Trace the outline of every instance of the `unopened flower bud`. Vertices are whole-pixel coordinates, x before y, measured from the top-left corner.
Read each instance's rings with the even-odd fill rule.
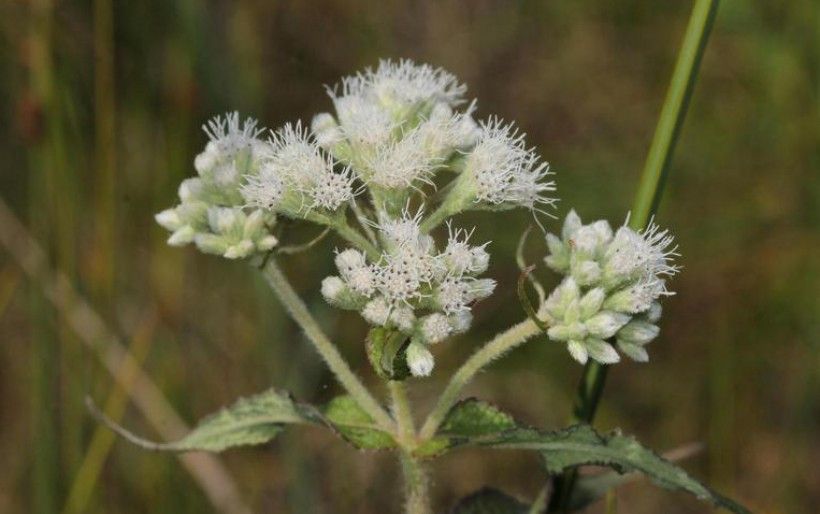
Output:
[[[660,331],[659,327],[651,323],[639,320],[633,320],[621,328],[617,334],[618,341],[622,341],[625,343],[640,345],[646,345],[658,336]]]
[[[614,336],[616,332],[629,322],[630,316],[625,314],[608,311],[603,311],[586,320],[585,325],[591,335],[604,339]]]
[[[417,377],[425,377],[430,375],[434,366],[434,358],[430,351],[422,344],[416,341],[411,341],[406,350],[406,357],[408,366],[412,374]]]

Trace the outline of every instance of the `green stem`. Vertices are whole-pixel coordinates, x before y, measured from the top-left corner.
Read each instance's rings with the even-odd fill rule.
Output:
[[[377,261],[381,258],[381,253],[375,245],[359,232],[350,226],[345,219],[341,219],[332,225],[339,235],[366,253],[371,260]]]
[[[672,156],[687,110],[701,61],[711,30],[718,6],[718,0],[696,0],[687,27],[652,141],[634,200],[630,220],[630,227],[637,230],[643,229],[658,207],[667,177]],[[579,387],[573,414],[573,422],[592,423],[604,388],[607,366],[592,362],[585,367]],[[574,471],[560,477],[556,481],[556,494],[549,510],[566,509],[570,498],[575,479]]]
[[[400,457],[405,484],[405,510],[406,514],[432,514],[432,510],[429,493],[429,479],[423,464],[418,460],[403,452]]]
[[[420,440],[430,439],[435,433],[452,406],[456,403],[460,391],[470,382],[477,372],[494,360],[542,332],[535,322],[528,318],[500,334],[475,353],[458,369],[440,397],[438,402],[427,418],[420,432]]]
[[[391,394],[393,409],[393,413],[397,423],[398,438],[402,446],[413,446],[415,443],[415,430],[410,403],[403,382],[390,380],[387,384]]]
[[[293,289],[286,277],[273,258],[269,258],[262,270],[267,281],[278,297],[290,315],[303,330],[310,341],[343,387],[359,404],[382,428],[392,432],[394,424],[390,416],[371,394],[346,363],[336,348],[323,332],[301,299]]]
[[[423,220],[420,226],[421,233],[427,233],[431,231],[443,222],[447,218],[453,214],[450,204],[445,200],[430,216]]]

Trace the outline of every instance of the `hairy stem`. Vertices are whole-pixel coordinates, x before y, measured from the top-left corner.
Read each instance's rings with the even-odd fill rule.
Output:
[[[350,226],[346,220],[342,219],[332,225],[339,235],[367,254],[369,258],[377,262],[381,255],[381,253],[375,245],[359,232]]]
[[[403,452],[401,457],[401,462],[405,485],[405,510],[406,514],[432,514],[432,509],[429,494],[429,478],[423,464],[418,460]]]
[[[396,420],[397,424],[398,437],[402,446],[412,446],[415,442],[415,430],[411,408],[404,383],[399,381],[389,381],[388,385],[391,395],[393,407],[393,414]]]
[[[438,402],[427,418],[420,432],[420,437],[423,441],[433,436],[449,410],[457,402],[460,391],[470,382],[477,372],[494,360],[502,356],[512,349],[522,344],[535,335],[540,334],[541,330],[534,321],[528,318],[501,333],[474,354],[458,369],[441,395]]]
[[[673,151],[681,130],[700,64],[711,30],[718,6],[718,0],[696,0],[689,21],[670,82],[634,200],[629,225],[636,230],[644,228],[659,204],[667,177]],[[586,366],[580,382],[573,414],[573,421],[589,423],[593,421],[605,383],[607,366],[593,362]],[[550,507],[549,512],[566,510],[576,478],[576,470],[556,478],[556,494]]]
[[[430,216],[423,220],[420,226],[421,233],[428,233],[442,223],[445,219],[453,214],[451,207],[445,200]]]
[[[336,348],[323,332],[301,299],[296,293],[274,259],[270,258],[262,269],[264,276],[290,315],[303,330],[310,341],[343,387],[359,404],[382,428],[392,432],[394,425],[393,421],[384,408],[380,405],[346,363]]]

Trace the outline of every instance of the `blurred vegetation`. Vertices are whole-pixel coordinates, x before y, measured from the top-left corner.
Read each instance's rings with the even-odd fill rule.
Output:
[[[561,215],[572,205],[586,218],[623,219],[632,196],[690,8],[690,2],[512,1],[495,0],[390,2],[314,1],[94,1],[10,0],[0,4],[0,192],[48,252],[49,259],[143,357],[146,370],[186,420],[194,420],[237,397],[277,385],[310,402],[328,398],[339,389],[256,274],[242,265],[163,245],[165,235],[151,215],[174,202],[177,182],[193,173],[192,160],[205,141],[199,127],[211,115],[238,108],[272,127],[331,108],[322,87],[383,57],[407,57],[445,67],[464,80],[479,99],[479,116],[495,113],[518,122],[558,173]],[[686,270],[675,279],[661,338],[653,344],[651,365],[624,363],[612,370],[598,423],[603,428],[621,426],[660,450],[697,440],[708,442],[707,450],[686,465],[696,474],[760,512],[810,514],[820,502],[820,315],[820,5],[814,0],[725,0],[720,10],[676,154],[659,221],[677,233]],[[114,387],[111,378],[4,251],[0,256],[0,512],[62,512],[97,427],[82,407],[85,393],[106,400]],[[289,433],[268,447],[232,452],[222,457],[248,505],[257,512],[394,512],[398,501],[397,467],[386,455],[358,453],[319,431]],[[120,441],[93,443],[102,472],[82,485],[90,492],[85,512],[211,512],[207,498],[173,456],[150,454]],[[537,340],[493,366],[468,391],[505,405],[523,421],[549,427],[564,424],[580,369],[561,348]],[[450,370],[480,342],[523,316],[515,300],[514,247],[530,218],[524,213],[514,216],[472,215],[463,222],[479,224],[475,240],[493,239],[492,274],[502,282],[498,293],[478,307],[475,330],[439,349],[434,377],[415,386],[416,402],[428,406]],[[542,481],[536,457],[465,452],[448,456],[435,466],[435,495],[442,508],[487,482],[523,497],[534,497]],[[319,248],[284,262],[296,285],[360,374],[372,379],[362,351],[363,323],[355,316],[330,310],[320,299],[318,282],[331,271],[331,251],[339,241],[324,241]],[[618,492],[619,512],[703,513],[702,504],[638,483]],[[137,411],[128,407],[122,421],[149,436],[157,435]],[[147,333],[139,313],[156,307],[160,321]],[[531,261],[543,250],[533,243]]]

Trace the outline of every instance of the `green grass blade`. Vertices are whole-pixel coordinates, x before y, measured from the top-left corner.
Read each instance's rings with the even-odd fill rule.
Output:
[[[683,40],[656,128],[633,203],[629,225],[636,230],[643,229],[658,207],[668,174],[671,159],[689,104],[700,64],[711,30],[718,7],[718,0],[696,0]],[[573,421],[591,423],[595,415],[605,383],[607,366],[593,362],[586,366],[582,375],[574,408]],[[564,509],[571,494],[576,474],[571,471],[556,479],[556,495],[549,511]]]

